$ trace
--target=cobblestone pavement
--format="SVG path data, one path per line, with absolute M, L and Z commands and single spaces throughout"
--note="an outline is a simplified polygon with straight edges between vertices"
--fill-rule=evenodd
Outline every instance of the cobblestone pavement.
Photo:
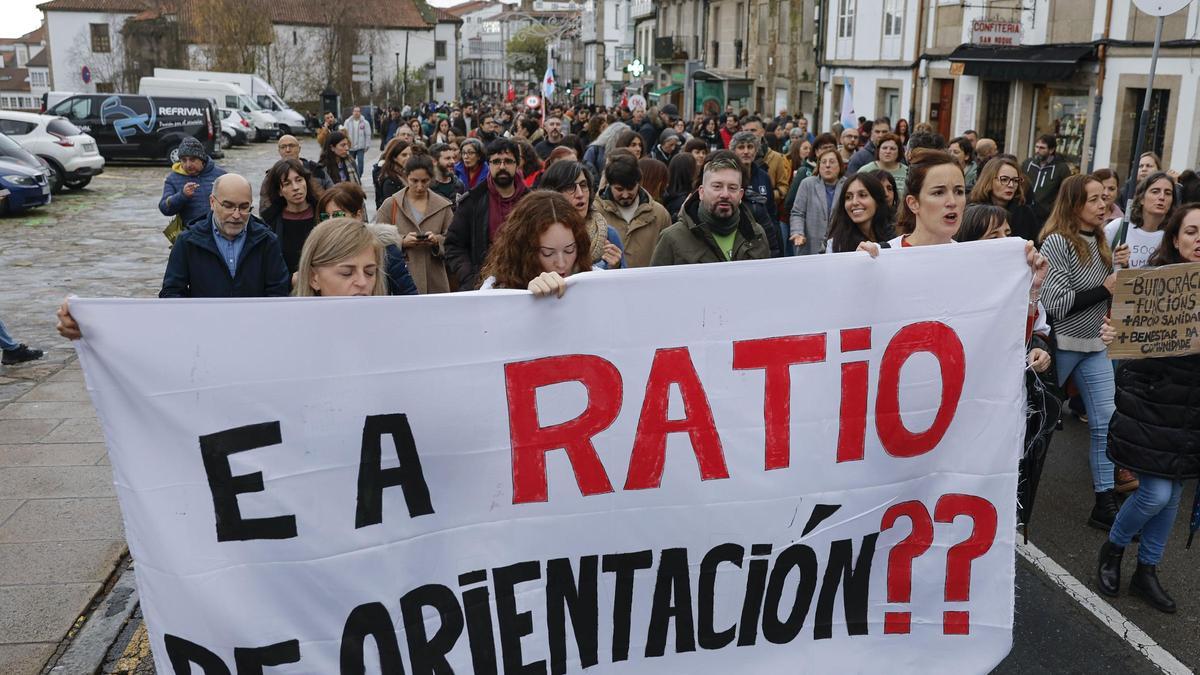
M 169 250 L 161 231 L 168 220 L 156 211 L 167 166 L 111 166 L 84 191 L 67 191 L 48 207 L 0 219 L 0 315 L 18 339 L 48 351 L 46 359 L 17 367 L 0 367 L 0 675 L 39 674 L 114 571 L 126 549 L 103 441 L 71 346 L 54 332 L 54 310 L 64 296 L 155 297 Z M 1018 565 L 1018 601 L 1014 648 L 999 673 L 1102 672 L 1143 673 L 1157 670 L 1024 562 Z M 1090 585 L 1090 570 L 1099 538 L 1080 524 L 1086 511 L 1086 434 L 1081 425 L 1071 423 L 1056 437 L 1044 480 L 1034 540 L 1082 581 Z M 1178 523 L 1166 577 L 1185 605 L 1180 615 L 1166 618 L 1125 597 L 1114 603 L 1192 669 L 1200 663 L 1195 647 L 1197 570 L 1178 549 L 1183 522 Z M 126 675 L 154 672 L 139 612 L 112 647 L 102 673 Z M 248 177 L 256 190 L 264 171 L 276 158 L 273 143 L 228 150 L 221 166 Z M 315 159 L 315 141 L 306 138 L 304 155 Z M 378 155 L 378 149 L 368 152 L 368 166 Z
M 66 295 L 121 297 L 155 297 L 169 250 L 161 231 L 168 220 L 156 210 L 167 166 L 110 166 L 83 191 L 66 191 L 49 206 L 0 219 L 0 316 L 17 339 L 48 352 L 43 360 L 15 367 L 0 367 L 0 674 L 13 675 L 39 673 L 107 580 L 126 551 L 121 520 L 103 440 L 71 345 L 55 333 L 54 310 Z M 228 151 L 221 165 L 250 179 L 256 191 L 263 172 L 277 156 L 272 143 Z

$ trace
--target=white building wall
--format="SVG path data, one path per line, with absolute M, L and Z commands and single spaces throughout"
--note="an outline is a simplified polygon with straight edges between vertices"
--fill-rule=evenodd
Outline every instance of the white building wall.
M 103 82 L 115 72 L 124 59 L 119 31 L 120 27 L 132 14 L 122 13 L 79 12 L 50 11 L 44 13 L 51 59 L 51 69 L 54 91 L 95 92 L 97 80 Z M 111 53 L 93 54 L 91 50 L 90 23 L 107 23 L 110 27 L 109 32 L 112 49 Z M 86 84 L 82 81 L 81 70 L 86 64 L 92 72 L 92 83 Z
M 459 49 L 457 31 L 457 24 L 449 23 L 439 23 L 435 26 L 434 35 L 436 40 L 445 42 L 446 46 L 444 58 L 435 61 L 436 71 L 435 77 L 442 78 L 443 86 L 441 90 L 435 90 L 435 96 L 437 101 L 451 101 L 459 98 L 458 79 L 458 59 Z
M 1155 76 L 1180 76 L 1180 87 L 1177 98 L 1173 91 L 1169 106 L 1176 111 L 1174 128 L 1168 130 L 1170 141 L 1170 166 L 1179 170 L 1196 167 L 1200 162 L 1200 137 L 1194 132 L 1200 122 L 1200 109 L 1197 105 L 1197 99 L 1200 95 L 1200 61 L 1187 58 L 1159 58 Z M 1112 143 L 1119 99 L 1125 94 L 1119 88 L 1120 74 L 1137 74 L 1144 75 L 1149 72 L 1149 58 L 1108 58 L 1099 125 L 1095 166 L 1100 167 L 1112 166 Z M 1122 177 L 1128 172 L 1128 167 L 1114 167 L 1120 170 Z

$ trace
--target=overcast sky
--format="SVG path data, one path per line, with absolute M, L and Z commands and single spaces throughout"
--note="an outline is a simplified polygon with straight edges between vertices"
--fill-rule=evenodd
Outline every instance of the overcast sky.
M 47 0 L 0 0 L 4 8 L 5 20 L 0 26 L 0 38 L 16 38 L 40 27 L 42 14 L 35 6 Z M 459 4 L 462 0 L 428 0 L 429 4 L 440 7 L 445 7 Z

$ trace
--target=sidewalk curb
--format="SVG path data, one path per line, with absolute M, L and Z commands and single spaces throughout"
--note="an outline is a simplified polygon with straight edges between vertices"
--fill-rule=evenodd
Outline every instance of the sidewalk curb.
M 87 616 L 87 620 L 55 663 L 46 672 L 52 675 L 92 675 L 100 670 L 112 645 L 118 637 L 138 605 L 135 574 L 131 564 L 126 561 L 118 572 L 119 577 L 108 592 L 99 600 Z

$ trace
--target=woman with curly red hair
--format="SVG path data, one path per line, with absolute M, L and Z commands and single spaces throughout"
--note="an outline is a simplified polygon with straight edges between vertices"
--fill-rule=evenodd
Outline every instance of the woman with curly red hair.
M 583 219 L 576 208 L 560 193 L 547 190 L 539 190 L 530 193 L 514 208 L 489 251 L 480 275 L 484 279 L 480 289 L 529 289 L 536 296 L 563 295 L 566 288 L 565 278 L 576 273 L 588 271 L 591 267 L 590 250 L 591 240 Z

